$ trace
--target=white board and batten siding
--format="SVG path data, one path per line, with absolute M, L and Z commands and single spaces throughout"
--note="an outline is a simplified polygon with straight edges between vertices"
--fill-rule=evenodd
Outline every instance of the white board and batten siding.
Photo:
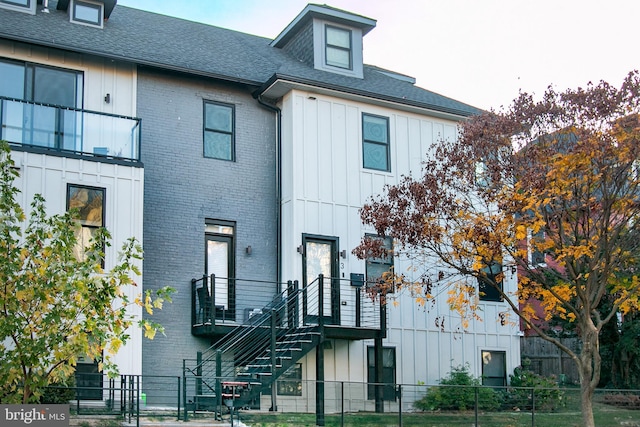
M 340 260 L 340 278 L 349 278 L 350 273 L 365 273 L 365 263 L 351 254 L 351 250 L 358 245 L 364 234 L 374 232 L 361 224 L 358 210 L 372 195 L 381 194 L 385 185 L 398 183 L 403 175 L 420 176 L 422 162 L 428 154 L 432 144 L 444 138 L 452 139 L 457 137 L 457 124 L 453 121 L 350 100 L 293 90 L 282 99 L 282 153 L 283 277 L 302 277 L 301 255 L 294 255 L 304 233 L 339 237 L 340 250 L 346 249 L 347 257 Z M 505 303 L 483 303 L 484 322 L 472 322 L 466 333 L 460 331 L 460 318 L 450 311 L 446 302 L 446 290 L 442 290 L 438 302 L 427 310 L 419 306 L 406 291 L 395 295 L 398 305 L 389 305 L 387 346 L 396 347 L 397 381 L 404 384 L 436 383 L 454 367 L 468 363 L 473 374 L 478 376 L 482 373 L 481 350 L 506 351 L 508 374 L 520 363 L 519 336 L 517 325 L 512 324 L 501 325 L 496 314 L 508 309 Z M 388 117 L 390 140 L 390 173 L 362 168 L 362 113 Z M 366 348 L 371 342 L 353 341 L 348 343 L 337 343 L 325 358 L 327 364 L 325 370 L 326 380 L 366 381 Z M 411 275 L 408 261 L 395 259 L 395 271 Z M 516 291 L 515 277 L 507 276 L 505 286 L 508 291 Z M 435 323 L 436 316 L 445 318 L 444 332 Z M 314 378 L 314 370 L 306 366 L 304 378 Z M 346 283 L 341 290 L 341 299 L 350 292 Z M 313 362 L 313 354 L 305 360 Z
M 111 246 L 106 249 L 105 269 L 109 271 L 117 262 L 118 254 L 127 238 L 133 237 L 142 243 L 144 171 L 143 167 L 135 167 L 91 160 L 13 150 L 11 154 L 20 175 L 15 182 L 20 191 L 19 202 L 27 212 L 35 194 L 40 194 L 45 198 L 47 215 L 59 214 L 66 211 L 67 195 L 67 184 L 105 189 L 105 207 L 104 224 L 112 236 Z M 2 40 L 0 44 L 0 57 L 83 72 L 83 109 L 105 113 L 134 117 L 136 112 L 136 88 L 137 74 L 135 65 L 85 55 Z M 127 345 L 122 347 L 114 360 L 123 374 L 141 374 L 141 347 L 142 333 L 137 326 L 129 331 L 131 337 Z M 142 291 L 142 277 L 133 277 L 138 287 L 128 287 L 126 291 L 131 300 Z M 130 313 L 138 318 L 142 316 L 141 308 L 131 308 Z M 85 135 L 86 140 L 97 136 Z M 108 92 L 109 102 L 104 101 Z

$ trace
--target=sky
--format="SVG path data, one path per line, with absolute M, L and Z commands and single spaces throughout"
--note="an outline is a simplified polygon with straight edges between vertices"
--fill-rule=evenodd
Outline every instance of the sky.
M 550 85 L 557 91 L 581 87 L 604 80 L 618 88 L 629 71 L 640 69 L 640 0 L 319 0 L 311 3 L 325 4 L 377 20 L 377 26 L 364 37 L 364 62 L 415 77 L 416 85 L 483 109 L 499 110 L 510 105 L 520 91 L 532 94 L 538 100 Z M 226 28 L 273 39 L 302 11 L 309 1 L 301 0 L 119 0 L 118 4 Z

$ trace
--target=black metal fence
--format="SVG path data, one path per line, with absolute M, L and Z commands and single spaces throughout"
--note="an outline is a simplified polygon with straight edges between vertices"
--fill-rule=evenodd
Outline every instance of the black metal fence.
M 97 415 L 107 415 L 124 421 L 129 425 L 140 425 L 140 417 L 187 421 L 196 418 L 227 421 L 240 420 L 247 425 L 311 425 L 346 426 L 366 425 L 433 426 L 469 425 L 484 426 L 581 426 L 580 389 L 555 387 L 551 388 L 461 386 L 414 384 L 375 384 L 358 382 L 326 381 L 322 383 L 325 397 L 323 414 L 316 414 L 316 382 L 303 380 L 293 375 L 282 376 L 276 385 L 277 394 L 275 410 L 271 410 L 272 400 L 268 390 L 249 405 L 238 406 L 228 399 L 220 406 L 213 405 L 208 410 L 197 409 L 190 394 L 183 394 L 183 377 L 174 376 L 134 376 L 126 375 L 111 379 L 102 376 L 102 387 L 52 387 L 50 391 L 70 402 L 71 413 L 81 419 L 90 419 Z M 619 390 L 599 389 L 593 398 L 594 416 L 597 426 L 640 426 L 640 390 Z M 384 393 L 387 397 L 382 406 L 383 412 L 376 412 L 374 397 L 376 387 L 391 389 L 394 393 Z M 196 379 L 190 379 L 194 384 L 186 384 L 188 390 L 194 391 Z M 64 392 L 73 393 L 70 399 Z
M 42 403 L 58 403 L 69 402 L 71 414 L 78 417 L 111 416 L 116 417 L 130 424 L 135 423 L 138 427 L 141 414 L 170 418 L 180 419 L 180 414 L 182 410 L 181 390 L 182 378 L 177 376 L 123 375 L 111 378 L 103 374 L 95 373 L 76 374 L 74 386 L 61 386 L 57 385 L 49 387 L 42 398 Z

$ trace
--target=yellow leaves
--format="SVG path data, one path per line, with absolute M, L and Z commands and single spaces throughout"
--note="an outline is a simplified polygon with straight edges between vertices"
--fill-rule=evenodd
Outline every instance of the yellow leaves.
M 144 336 L 149 339 L 154 339 L 155 335 L 156 335 L 157 329 L 152 326 L 149 322 L 144 322 L 143 326 L 144 328 Z
M 113 355 L 115 355 L 119 350 L 123 343 L 123 341 L 118 337 L 114 337 L 111 341 L 108 348 L 108 352 Z
M 575 287 L 568 283 L 562 283 L 547 289 L 540 289 L 537 296 L 541 306 L 544 310 L 545 315 L 544 320 L 550 320 L 554 314 L 570 322 L 575 321 L 575 314 L 567 309 L 569 303 L 576 295 L 576 291 Z
M 517 240 L 523 240 L 527 238 L 527 227 L 526 227 L 523 225 L 520 225 L 516 226 L 516 232 L 515 236 Z
M 451 289 L 447 290 L 447 303 L 450 309 L 460 315 L 461 319 L 461 325 L 464 330 L 468 328 L 470 320 L 481 320 L 477 313 L 479 309 L 478 300 L 476 293 L 475 287 L 463 282 L 459 282 L 451 285 Z
M 152 315 L 153 313 L 153 308 L 152 299 L 150 293 L 147 292 L 145 296 L 144 304 L 143 306 L 148 314 Z

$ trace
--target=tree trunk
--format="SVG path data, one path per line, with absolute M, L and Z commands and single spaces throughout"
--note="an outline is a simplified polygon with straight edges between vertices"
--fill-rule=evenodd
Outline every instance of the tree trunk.
M 582 381 L 582 373 L 581 376 L 581 404 L 583 420 L 583 427 L 595 427 L 593 412 L 592 400 L 594 391 L 590 384 L 591 383 L 588 379 L 585 385 L 585 381 Z
M 600 363 L 601 363 L 599 351 L 599 332 L 593 323 L 589 322 L 589 324 L 582 326 L 581 338 L 583 346 L 578 363 L 578 368 L 580 377 L 581 405 L 584 427 L 595 427 L 592 402 L 595 389 L 600 377 Z

